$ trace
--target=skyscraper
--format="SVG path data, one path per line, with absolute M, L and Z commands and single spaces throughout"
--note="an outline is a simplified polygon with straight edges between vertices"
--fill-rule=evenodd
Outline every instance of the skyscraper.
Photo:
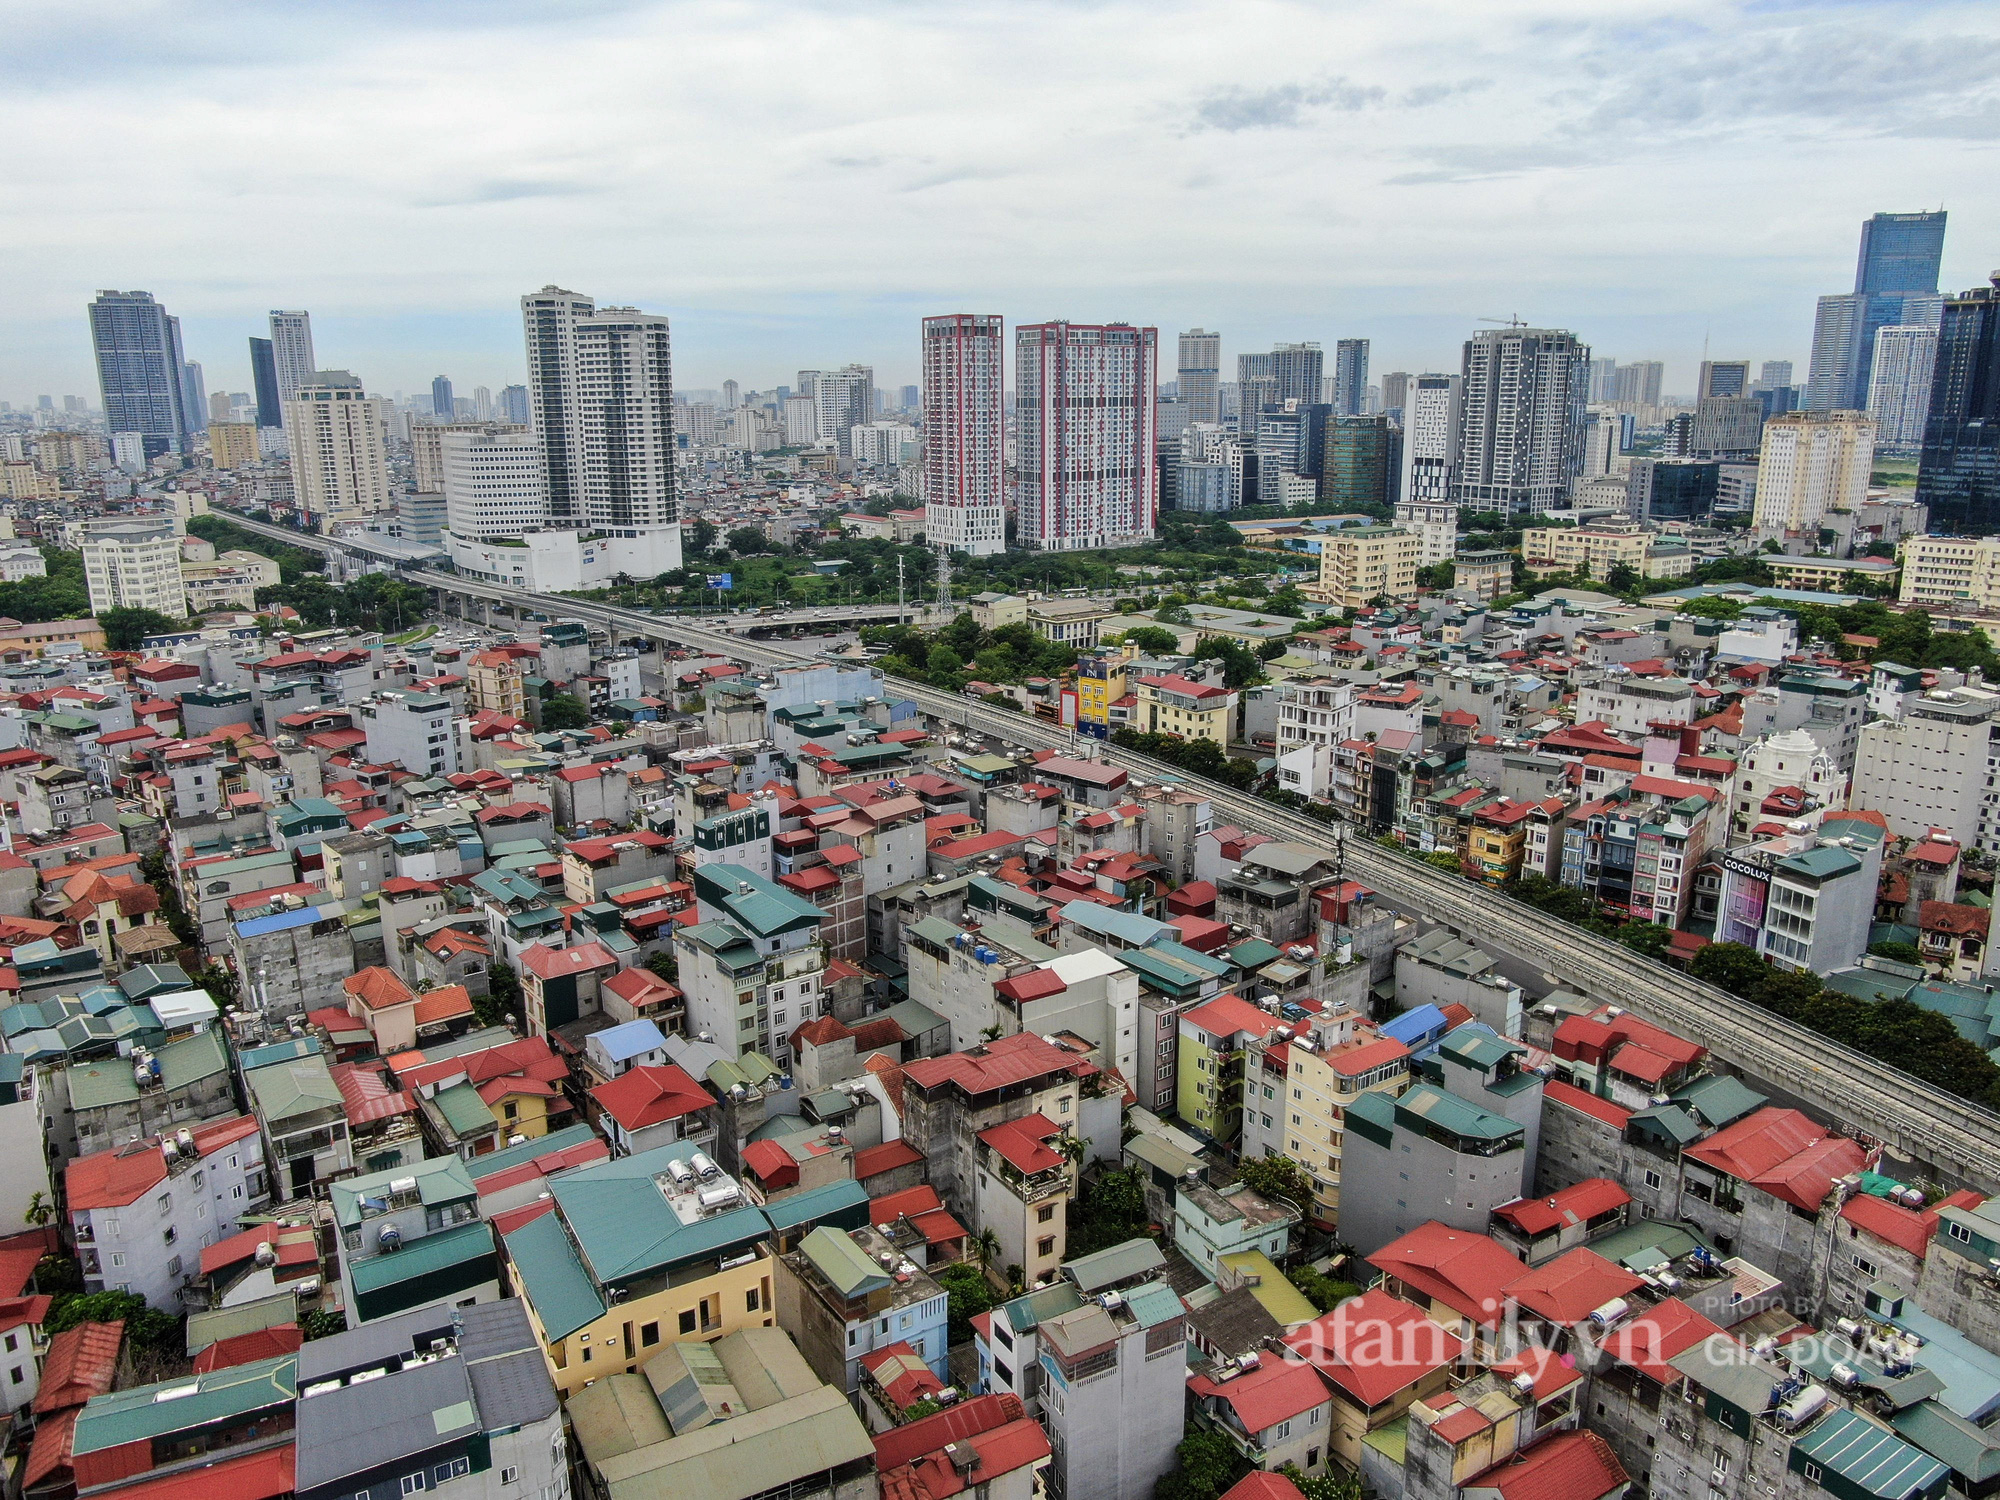
M 1859 511 L 1866 496 L 1875 442 L 1875 420 L 1860 411 L 1795 411 L 1765 423 L 1759 456 L 1754 521 L 1757 531 L 1772 534 L 1791 533 L 1815 537 L 1828 510 Z
M 1332 402 L 1335 416 L 1357 416 L 1362 414 L 1368 385 L 1369 339 L 1342 339 L 1337 341 Z
M 297 503 L 302 513 L 323 533 L 342 521 L 367 519 L 390 509 L 390 481 L 378 404 L 366 398 L 360 379 L 344 370 L 316 371 L 287 404 L 285 427 L 291 443 L 291 465 Z
M 1157 329 L 1123 324 L 1082 325 L 1060 320 L 1016 329 L 1016 401 L 1020 534 L 1026 545 L 1045 550 L 1091 550 L 1141 541 L 1155 534 L 1158 505 L 1158 478 L 1154 460 L 1155 395 L 1157 386 Z
M 207 424 L 207 401 L 204 372 L 199 362 L 185 361 L 182 366 L 183 404 L 189 430 L 193 432 L 205 431 Z
M 870 424 L 875 418 L 875 398 L 872 367 L 850 364 L 836 371 L 815 372 L 814 389 L 817 428 L 822 437 L 833 438 L 839 455 L 852 456 L 851 430 L 854 426 Z
M 1770 360 L 1762 363 L 1757 384 L 1761 388 L 1774 389 L 1791 386 L 1793 373 L 1793 362 L 1789 360 Z
M 1400 478 L 1395 509 L 1396 522 L 1422 536 L 1422 565 L 1448 560 L 1454 555 L 1457 525 L 1454 473 L 1460 422 L 1460 376 L 1444 374 L 1419 374 L 1409 378 L 1404 407 Z
M 1217 387 L 1220 376 L 1220 334 L 1197 328 L 1181 333 L 1178 342 L 1178 399 L 1187 409 L 1187 420 L 1192 424 L 1214 425 L 1221 420 Z
M 1917 488 L 1917 500 L 1928 506 L 1933 531 L 1966 535 L 1989 535 L 2000 531 L 2000 273 L 1995 273 L 1987 284 L 1946 300 L 1941 322 Z
M 1294 502 L 1289 490 L 1302 499 L 1318 498 L 1316 485 L 1287 485 L 1287 480 L 1318 480 L 1325 451 L 1325 431 L 1331 407 L 1325 403 L 1289 399 L 1269 406 L 1258 416 L 1254 450 L 1257 456 L 1257 504 L 1283 506 Z
M 527 387 L 518 383 L 501 388 L 496 403 L 496 418 L 509 424 L 526 425 L 531 422 L 531 411 Z
M 1713 361 L 1705 359 L 1701 362 L 1697 399 L 1724 398 L 1738 398 L 1747 395 L 1750 382 L 1748 361 Z
M 1877 444 L 1880 449 L 1901 453 L 1916 451 L 1922 446 L 1939 336 L 1937 330 L 1923 326 L 1887 325 L 1877 331 L 1866 411 L 1877 421 Z
M 1617 366 L 1611 400 L 1617 404 L 1641 407 L 1656 407 L 1661 404 L 1663 373 L 1663 362 L 1655 360 L 1644 360 Z
M 317 368 L 313 345 L 309 313 L 302 310 L 272 310 L 269 314 L 270 344 L 280 402 L 289 401 L 297 390 L 311 378 Z
M 739 383 L 733 379 L 728 379 L 723 382 L 722 389 L 722 406 L 725 411 L 733 411 L 741 404 Z
M 1865 377 L 1862 355 L 1868 299 L 1859 293 L 1821 296 L 1818 300 L 1806 383 L 1801 406 L 1806 411 L 1827 411 L 1857 408 Z
M 1606 357 L 1593 359 L 1591 367 L 1589 401 L 1594 404 L 1608 403 L 1616 399 L 1617 361 L 1613 358 Z
M 549 286 L 522 299 L 533 425 L 543 439 L 551 526 L 602 531 L 620 540 L 619 555 L 626 572 L 648 576 L 682 567 L 682 555 L 674 459 L 676 445 L 668 318 L 627 307 L 597 308 L 589 297 Z
M 1405 407 L 1410 377 L 1407 372 L 1396 371 L 1387 373 L 1381 379 L 1381 404 L 1384 412 L 1393 413 L 1401 411 Z
M 922 323 L 923 494 L 926 534 L 931 543 L 980 557 L 1005 551 L 1003 390 L 1004 382 L 1004 321 L 1001 315 L 956 314 L 925 318 Z
M 1568 331 L 1509 326 L 1477 332 L 1464 345 L 1455 497 L 1461 505 L 1513 514 L 1531 514 L 1559 506 L 1582 469 L 1590 350 Z
M 1324 457 L 1321 464 L 1319 500 L 1343 507 L 1384 506 L 1391 502 L 1396 469 L 1395 454 L 1397 435 L 1386 416 L 1333 416 L 1326 424 L 1324 435 Z
M 452 422 L 455 417 L 455 403 L 452 382 L 444 375 L 435 376 L 431 385 L 433 413 L 444 422 Z
M 1276 386 L 1274 399 L 1279 402 L 1296 401 L 1310 405 L 1322 404 L 1323 399 L 1322 384 L 1323 354 L 1319 343 L 1306 342 L 1275 345 L 1270 355 L 1270 374 Z
M 253 336 L 248 340 L 257 410 L 257 426 L 265 428 L 282 427 L 282 399 L 276 373 L 273 340 Z
M 1862 225 L 1854 291 L 1867 295 L 1901 298 L 1912 295 L 1936 295 L 1948 214 L 1942 210 L 1911 213 L 1877 213 Z
M 477 386 L 474 391 L 472 400 L 474 420 L 485 421 L 491 420 L 493 416 L 493 404 L 491 390 L 484 386 Z
M 93 343 L 108 431 L 140 433 L 146 459 L 187 451 L 191 426 L 185 404 L 184 363 L 178 322 L 146 292 L 105 290 L 88 306 Z
M 428 429 L 438 435 L 440 480 L 446 508 L 447 526 L 454 536 L 476 539 L 515 537 L 544 529 L 547 524 L 546 460 L 537 434 L 505 425 L 490 425 Z

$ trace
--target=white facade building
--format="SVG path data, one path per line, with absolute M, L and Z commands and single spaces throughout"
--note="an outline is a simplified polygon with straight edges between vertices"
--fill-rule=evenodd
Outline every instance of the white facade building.
M 547 474 L 543 445 L 534 432 L 505 426 L 473 428 L 432 429 L 440 433 L 440 466 L 448 529 L 456 536 L 474 539 L 493 537 L 519 538 L 548 524 Z
M 1935 327 L 1896 325 L 1877 330 L 1866 411 L 1877 421 L 1877 443 L 1887 450 L 1912 450 L 1921 447 L 1928 410 L 1939 334 Z
M 475 539 L 446 534 L 445 549 L 458 571 L 479 580 L 537 592 L 568 592 L 609 583 L 621 572 L 638 572 L 628 561 L 627 544 L 617 539 L 561 529 L 527 532 L 518 539 Z
M 129 608 L 150 609 L 179 621 L 188 614 L 187 596 L 182 572 L 180 546 L 170 521 L 155 523 L 113 523 L 92 529 L 81 548 L 92 614 L 100 615 L 108 609 Z
M 441 695 L 399 690 L 383 690 L 356 705 L 370 763 L 397 763 L 420 775 L 435 778 L 457 774 L 460 769 L 457 737 L 453 731 L 454 711 L 451 701 Z
M 810 446 L 818 441 L 820 436 L 817 418 L 817 403 L 813 398 L 805 396 L 792 396 L 784 404 L 783 424 L 785 445 L 795 447 Z
M 924 437 L 923 483 L 927 536 L 934 543 L 978 557 L 1005 551 L 1003 390 L 1004 320 L 1000 315 L 957 314 L 922 320 Z
M 1436 373 L 1415 375 L 1408 380 L 1403 407 L 1403 436 L 1397 519 L 1404 520 L 1400 505 L 1423 506 L 1433 511 L 1446 506 L 1452 507 L 1452 539 L 1446 539 L 1444 550 L 1433 558 L 1434 540 L 1426 534 L 1425 563 L 1450 558 L 1457 524 L 1453 484 L 1460 421 L 1461 377 Z
M 917 439 L 917 430 L 909 425 L 887 421 L 879 421 L 854 426 L 850 431 L 850 450 L 855 462 L 893 468 L 903 462 L 907 452 L 913 454 Z
M 262 1140 L 255 1120 L 245 1115 L 154 1139 L 143 1147 L 127 1146 L 76 1159 L 66 1169 L 68 1211 L 87 1292 L 124 1291 L 144 1296 L 149 1306 L 170 1311 L 179 1309 L 182 1288 L 199 1275 L 201 1250 L 239 1232 L 238 1218 L 261 1209 L 270 1197 Z
M 813 384 L 817 427 L 822 437 L 834 440 L 838 452 L 844 456 L 852 456 L 852 428 L 871 422 L 875 416 L 873 367 L 851 364 L 837 371 L 819 372 Z
M 0 582 L 17 582 L 26 578 L 46 576 L 46 560 L 38 547 L 26 541 L 0 541 Z
M 368 519 L 391 510 L 391 490 L 380 404 L 366 397 L 360 380 L 345 370 L 315 371 L 284 405 L 285 427 L 291 446 L 291 462 L 296 504 L 328 535 L 340 521 Z
M 623 572 L 648 576 L 682 567 L 682 551 L 674 458 L 676 443 L 668 318 L 627 307 L 598 308 L 590 297 L 550 286 L 522 298 L 533 425 L 544 444 L 550 526 L 598 533 L 617 541 Z
M 1155 444 L 1157 368 L 1157 329 L 1123 324 L 1089 325 L 1058 321 L 1016 327 L 1016 389 L 1019 538 L 1025 545 L 1042 550 L 1097 550 L 1140 542 L 1155 535 L 1159 500 Z
M 1779 415 L 1765 424 L 1758 461 L 1754 522 L 1757 531 L 1815 533 L 1828 511 L 1858 512 L 1865 500 L 1872 467 L 1876 430 L 1874 418 L 1862 412 L 1840 410 L 1795 412 Z
M 1286 789 L 1305 796 L 1329 800 L 1332 790 L 1335 747 L 1354 736 L 1356 689 L 1352 683 L 1329 679 L 1317 681 L 1298 680 L 1281 685 L 1273 754 L 1278 762 L 1280 779 Z
M 1995 756 L 1995 723 L 2000 720 L 2000 694 L 1982 688 L 1937 689 L 1906 701 L 1901 720 L 1877 720 L 1861 727 L 1849 806 L 1883 813 L 1895 837 L 1921 836 L 1930 828 L 1940 829 L 1963 846 L 2000 850 L 1996 829 L 2000 814 L 1987 783 L 2000 773 L 2000 756 Z

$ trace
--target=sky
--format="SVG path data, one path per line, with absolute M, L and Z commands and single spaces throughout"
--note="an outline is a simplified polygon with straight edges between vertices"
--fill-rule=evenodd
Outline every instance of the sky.
M 1343 2 L 819 4 L 342 0 L 320 5 L 0 2 L 10 43 L 0 165 L 0 400 L 97 391 L 84 309 L 97 288 L 148 289 L 178 316 L 210 390 L 250 388 L 246 343 L 274 306 L 311 310 L 319 364 L 358 372 L 372 392 L 416 391 L 444 372 L 461 395 L 523 378 L 518 297 L 549 282 L 672 317 L 678 386 L 791 384 L 798 369 L 870 362 L 882 387 L 918 381 L 918 319 L 947 310 L 1158 325 L 1168 379 L 1175 331 L 1221 330 L 1225 361 L 1280 340 L 1371 338 L 1374 371 L 1457 369 L 1461 341 L 1487 318 L 1572 328 L 1602 356 L 1665 359 L 1668 392 L 1692 390 L 1700 357 L 1794 360 L 1802 380 L 1816 295 L 1850 290 L 1860 221 L 1875 211 L 1947 207 L 1944 288 L 1981 284 L 2000 259 L 2000 6 L 1696 0 L 1347 0 Z

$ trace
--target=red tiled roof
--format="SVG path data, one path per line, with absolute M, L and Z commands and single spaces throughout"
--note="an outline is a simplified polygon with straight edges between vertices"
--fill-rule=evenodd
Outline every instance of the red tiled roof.
M 924 1156 L 906 1141 L 898 1140 L 856 1151 L 853 1158 L 855 1180 L 864 1182 L 869 1177 L 925 1161 Z
M 68 1206 L 72 1210 L 122 1207 L 133 1203 L 168 1175 L 164 1156 L 156 1139 L 130 1146 L 105 1150 L 70 1162 L 64 1173 Z
M 1585 1320 L 1590 1312 L 1643 1286 L 1641 1279 L 1585 1247 L 1579 1247 L 1529 1271 L 1506 1286 L 1505 1296 L 1527 1310 L 1561 1326 L 1572 1326 Z
M 1666 1300 L 1644 1310 L 1642 1314 L 1614 1329 L 1604 1340 L 1603 1349 L 1617 1359 L 1666 1386 L 1680 1377 L 1668 1362 L 1688 1348 L 1724 1331 L 1685 1302 Z
M 1769 1106 L 1686 1149 L 1685 1157 L 1758 1187 L 1799 1208 L 1816 1212 L 1837 1178 L 1862 1169 L 1869 1155 L 1858 1143 L 1833 1135 L 1798 1111 Z
M 1597 1500 L 1623 1493 L 1630 1480 L 1607 1441 L 1592 1430 L 1573 1430 L 1546 1437 L 1467 1482 L 1466 1489 L 1495 1489 L 1502 1500 Z
M 33 1409 L 38 1416 L 80 1406 L 112 1389 L 125 1327 L 121 1320 L 107 1323 L 85 1323 L 54 1335 L 50 1341 Z
M 955 1082 L 965 1093 L 978 1095 L 1040 1077 L 1073 1070 L 1075 1057 L 1032 1033 L 1023 1032 L 939 1057 L 912 1061 L 903 1068 L 908 1080 L 927 1090 Z
M 1433 1321 L 1423 1310 L 1377 1287 L 1346 1301 L 1285 1336 L 1284 1342 L 1357 1404 L 1370 1409 L 1464 1355 L 1465 1342 Z
M 592 969 L 616 965 L 616 958 L 598 942 L 593 941 L 560 950 L 539 944 L 529 946 L 522 954 L 522 967 L 542 980 L 573 975 Z
M 591 1090 L 591 1097 L 627 1131 L 637 1131 L 667 1120 L 684 1117 L 714 1103 L 712 1096 L 684 1069 L 671 1064 L 634 1066 L 624 1074 Z
M 1020 1171 L 1030 1174 L 1051 1170 L 1061 1166 L 1066 1159 L 1061 1153 L 1049 1147 L 1045 1142 L 1062 1133 L 1062 1128 L 1037 1111 L 1019 1119 L 1002 1122 L 978 1133 L 977 1137 Z
M 200 1351 L 195 1358 L 194 1371 L 198 1374 L 295 1353 L 303 1343 L 301 1331 L 296 1323 L 286 1323 L 218 1340 Z
M 907 1218 L 931 1245 L 945 1245 L 965 1239 L 967 1231 L 944 1207 L 935 1189 L 926 1183 L 911 1188 L 869 1200 L 869 1222 L 878 1225 L 893 1224 L 900 1218 Z
M 1990 912 L 1977 907 L 1938 901 L 1923 901 L 1919 909 L 1919 928 L 1926 933 L 1938 933 L 1956 937 L 1987 937 Z
M 1482 1326 L 1497 1326 L 1505 1304 L 1505 1289 L 1524 1271 L 1523 1261 L 1488 1236 L 1454 1229 L 1432 1220 L 1367 1256 L 1370 1264 Z
M 1524 1198 L 1495 1209 L 1493 1213 L 1532 1237 L 1558 1228 L 1579 1226 L 1602 1214 L 1619 1208 L 1632 1201 L 1629 1193 L 1613 1180 L 1599 1177 L 1587 1179 L 1541 1198 Z
M 392 970 L 382 966 L 370 966 L 342 980 L 343 989 L 369 1011 L 384 1009 L 411 1003 L 415 998 L 414 992 Z
M 1026 1417 L 1019 1398 L 1010 1394 L 978 1396 L 874 1437 L 881 1500 L 943 1500 L 973 1487 L 983 1488 L 999 1477 L 1047 1458 L 1053 1450 L 1040 1424 Z M 951 1445 L 972 1450 L 977 1462 L 962 1474 L 943 1452 Z
M 157 1478 L 121 1482 L 116 1492 L 121 1500 L 271 1500 L 295 1492 L 295 1446 L 290 1442 L 202 1467 L 180 1471 Z
M 1233 994 L 1224 994 L 1183 1015 L 1182 1019 L 1215 1036 L 1230 1036 L 1242 1031 L 1262 1036 L 1285 1025 L 1281 1020 Z
M 1234 1410 L 1244 1431 L 1253 1435 L 1309 1411 L 1329 1400 L 1326 1386 L 1312 1366 L 1304 1361 L 1265 1355 L 1257 1368 L 1222 1383 L 1197 1374 L 1187 1381 L 1189 1390 L 1201 1398 L 1213 1397 Z
M 766 1186 L 787 1186 L 800 1181 L 800 1168 L 789 1152 L 776 1140 L 766 1139 L 752 1142 L 744 1148 L 741 1154 L 744 1165 Z
M 1851 1198 L 1841 1208 L 1840 1217 L 1845 1221 L 1921 1259 L 1926 1255 L 1930 1238 L 1939 1220 L 1936 1211 L 1918 1211 L 1863 1192 Z

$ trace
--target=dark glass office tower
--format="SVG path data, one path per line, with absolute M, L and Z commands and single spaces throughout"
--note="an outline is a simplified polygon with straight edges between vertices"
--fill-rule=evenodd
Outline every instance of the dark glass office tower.
M 1870 296 L 1936 295 L 1947 215 L 1941 210 L 1933 212 L 1876 214 L 1862 225 L 1855 291 Z
M 89 317 L 108 430 L 113 433 L 140 433 L 146 458 L 189 451 L 190 425 L 185 405 L 183 358 L 178 322 L 146 292 L 105 290 L 89 305 Z
M 1972 535 L 2000 534 L 2000 272 L 1995 272 L 1987 285 L 1950 298 L 1944 304 L 1917 488 L 1917 500 L 1927 505 L 1933 532 Z
M 445 376 L 441 375 L 434 378 L 432 385 L 433 407 L 435 415 L 446 422 L 453 421 L 455 408 L 452 382 Z
M 257 411 L 257 426 L 268 428 L 283 426 L 280 389 L 277 376 L 272 339 L 251 337 L 248 341 Z

